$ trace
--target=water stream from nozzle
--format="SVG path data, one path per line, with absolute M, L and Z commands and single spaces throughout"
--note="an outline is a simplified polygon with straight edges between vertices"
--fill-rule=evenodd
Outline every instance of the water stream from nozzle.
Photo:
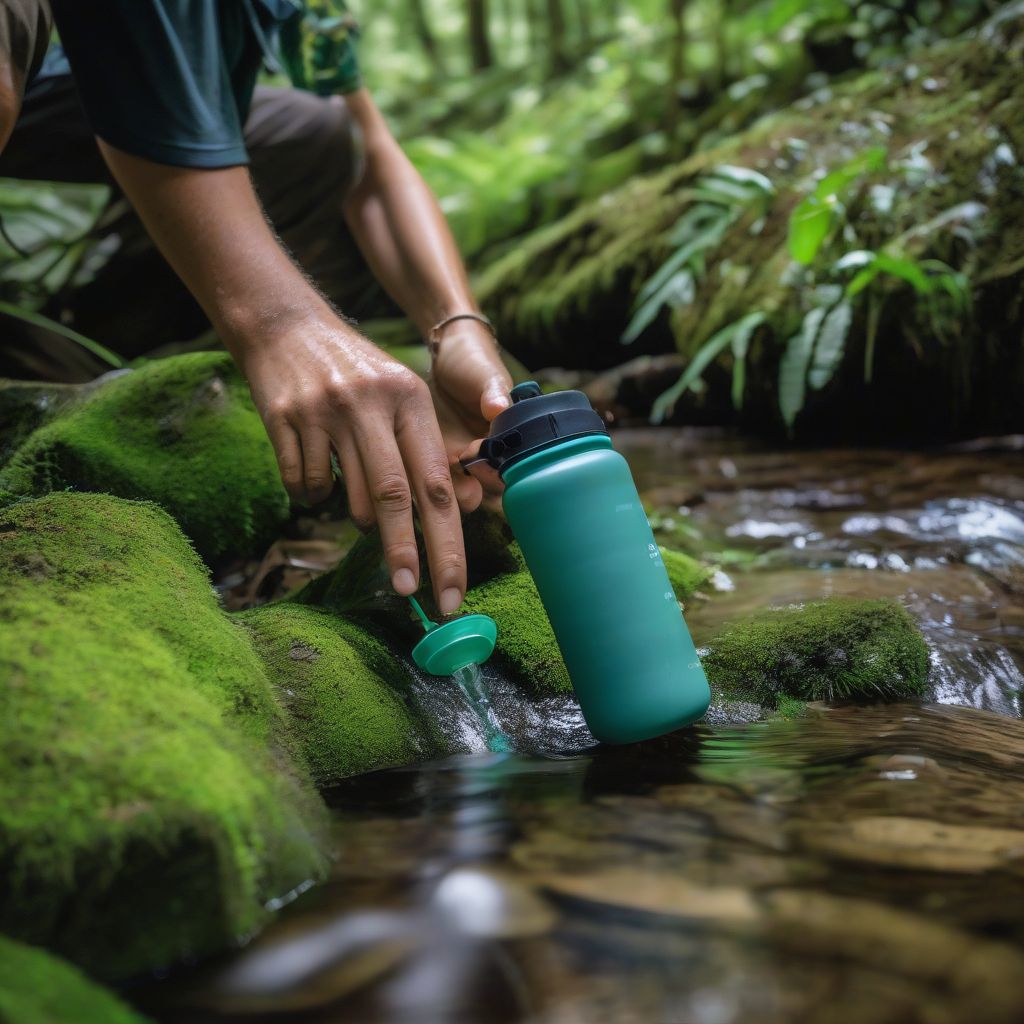
M 423 626 L 426 637 L 440 641 L 435 645 L 424 639 L 414 650 L 413 655 L 417 665 L 435 675 L 450 675 L 457 682 L 474 714 L 480 722 L 487 747 L 491 752 L 506 752 L 512 749 L 510 738 L 502 731 L 492 704 L 488 686 L 477 661 L 466 661 L 467 656 L 485 660 L 494 648 L 495 630 L 494 622 L 485 616 L 465 616 L 440 626 L 429 619 L 414 596 L 409 596 L 409 600 Z M 489 627 L 489 634 L 480 632 L 481 623 Z M 432 649 L 425 654 L 422 649 L 426 644 Z

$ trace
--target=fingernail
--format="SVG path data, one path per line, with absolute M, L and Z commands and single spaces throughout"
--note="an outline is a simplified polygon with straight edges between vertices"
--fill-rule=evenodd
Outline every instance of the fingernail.
M 459 589 L 455 588 L 448 588 L 442 592 L 439 602 L 440 611 L 445 615 L 450 614 L 456 610 L 462 602 L 462 595 Z
M 413 593 L 416 588 L 416 581 L 413 572 L 407 568 L 400 568 L 394 572 L 392 579 L 392 583 L 396 592 L 402 596 L 407 596 Z

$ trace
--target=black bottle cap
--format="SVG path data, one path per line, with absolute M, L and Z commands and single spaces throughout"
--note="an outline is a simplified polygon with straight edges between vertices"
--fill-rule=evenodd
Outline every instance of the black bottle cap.
M 500 472 L 522 458 L 562 441 L 589 435 L 608 435 L 605 423 L 582 392 L 573 390 L 543 394 L 537 382 L 528 381 L 515 386 L 511 391 L 512 405 L 500 413 L 491 424 L 490 435 L 482 441 L 478 456 L 462 463 L 467 468 L 474 463 L 485 462 Z

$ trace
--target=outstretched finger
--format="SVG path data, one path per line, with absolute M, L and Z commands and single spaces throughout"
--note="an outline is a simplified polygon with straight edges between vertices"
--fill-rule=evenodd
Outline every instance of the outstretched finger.
M 408 469 L 422 526 L 436 603 L 443 614 L 453 613 L 462 602 L 466 587 L 466 563 L 460 512 L 440 430 L 430 404 L 425 404 L 424 408 L 400 411 L 396 435 L 405 465 Z
M 384 418 L 360 429 L 357 435 L 359 454 L 369 492 L 369 496 L 380 531 L 384 555 L 394 589 L 401 597 L 413 594 L 419 585 L 419 561 L 412 516 L 412 494 L 404 463 L 394 436 L 393 426 Z

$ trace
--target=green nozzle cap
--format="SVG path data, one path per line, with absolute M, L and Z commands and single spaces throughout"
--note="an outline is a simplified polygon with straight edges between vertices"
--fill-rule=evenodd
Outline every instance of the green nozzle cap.
M 488 615 L 470 614 L 431 629 L 417 644 L 411 653 L 417 666 L 430 674 L 440 676 L 450 675 L 470 664 L 481 664 L 489 658 L 495 646 L 497 635 L 497 625 Z

